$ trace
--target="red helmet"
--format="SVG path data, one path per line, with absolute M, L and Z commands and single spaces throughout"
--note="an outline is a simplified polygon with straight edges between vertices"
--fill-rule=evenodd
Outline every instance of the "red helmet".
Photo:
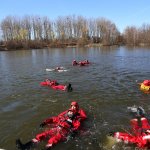
M 74 102 L 71 102 L 71 106 L 75 106 L 78 110 L 79 106 L 78 103 L 76 101 L 72 101 Z
M 150 80 L 144 80 L 143 83 L 145 86 L 150 86 Z
M 72 104 L 70 105 L 77 106 L 78 106 L 78 103 L 75 101 L 74 101 L 70 103 Z

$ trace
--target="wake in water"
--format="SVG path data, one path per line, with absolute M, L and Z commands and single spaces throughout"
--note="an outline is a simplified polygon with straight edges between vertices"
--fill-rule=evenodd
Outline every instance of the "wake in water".
M 67 72 L 68 70 L 63 67 L 58 67 L 54 68 L 46 68 L 46 71 L 49 72 L 54 72 L 52 71 L 59 72 Z

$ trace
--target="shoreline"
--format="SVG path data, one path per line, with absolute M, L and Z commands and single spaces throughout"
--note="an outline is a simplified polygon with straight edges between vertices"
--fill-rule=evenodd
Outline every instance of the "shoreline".
M 120 45 L 115 44 L 117 45 L 105 45 L 98 43 L 100 44 L 89 44 L 81 46 L 77 45 L 73 45 L 63 46 L 62 45 L 58 46 L 47 46 L 36 48 L 38 47 L 28 48 L 23 48 L 17 49 L 19 48 L 13 49 L 15 48 L 10 49 L 6 48 L 8 47 L 0 46 L 0 51 L 12 51 L 19 50 L 17 51 L 26 50 L 39 49 L 43 49 L 47 48 L 45 49 L 56 48 L 82 48 L 97 47 L 107 47 L 118 46 L 122 46 Z
M 100 48 L 104 47 L 102 48 L 107 47 L 121 46 L 132 47 L 140 47 L 138 48 L 143 47 L 150 47 L 149 45 L 145 44 L 141 44 L 137 46 L 131 45 L 116 44 L 112 45 L 104 45 L 99 43 L 97 44 L 88 44 L 83 46 L 75 45 L 62 46 L 64 47 L 60 46 L 62 45 L 58 46 L 48 46 L 44 47 L 46 46 L 42 47 L 40 47 L 36 48 L 38 47 L 28 48 L 22 48 L 18 49 L 20 48 L 12 49 L 14 48 L 10 49 L 9 49 L 3 45 L 0 45 L 0 51 L 17 51 L 26 50 L 39 49 L 43 49 L 58 48 L 83 48 L 98 47 L 102 47 Z

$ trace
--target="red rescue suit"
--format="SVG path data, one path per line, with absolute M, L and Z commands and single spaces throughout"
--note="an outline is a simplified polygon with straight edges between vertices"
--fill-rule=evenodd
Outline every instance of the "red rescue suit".
M 85 64 L 89 64 L 89 62 L 90 61 L 86 60 L 82 62 Z
M 78 64 L 75 59 L 72 63 L 73 66 L 76 65 L 84 66 L 89 64 L 89 61 L 88 60 L 82 61 L 81 60 Z
M 87 64 L 83 62 L 79 62 L 80 67 L 81 66 L 85 66 Z
M 48 86 L 55 90 L 60 90 L 65 91 L 67 87 L 66 85 L 62 85 L 58 84 L 56 80 L 50 81 L 51 80 L 47 80 L 45 81 L 40 83 L 41 86 Z
M 62 116 L 62 112 L 61 114 L 55 117 L 51 117 L 51 118 L 45 120 L 44 123 L 49 124 L 54 124 L 54 127 L 49 130 L 46 131 L 42 133 L 37 135 L 36 138 L 36 140 L 40 141 L 45 139 L 45 138 L 50 136 L 49 141 L 48 139 L 48 144 L 53 144 L 51 145 L 58 143 L 60 141 L 65 140 L 69 133 L 71 133 L 71 132 L 76 130 L 80 127 L 80 123 L 76 118 L 76 116 L 73 117 L 75 118 L 71 120 L 66 114 L 68 113 L 64 113 Z
M 57 81 L 55 80 L 51 80 L 53 81 L 46 79 L 45 81 L 40 83 L 41 86 L 49 86 L 58 85 Z
M 52 85 L 51 88 L 53 88 L 55 90 L 60 90 L 65 91 L 67 87 L 66 85 Z
M 78 109 L 77 107 L 77 110 L 73 110 L 75 115 L 76 115 L 76 119 L 80 121 L 85 121 L 83 120 L 87 119 L 87 116 L 84 110 L 82 109 Z M 61 116 L 62 116 L 67 113 L 68 110 L 65 111 L 58 115 Z M 71 109 L 72 108 L 68 109 L 71 110 Z
M 142 119 L 141 117 L 141 128 L 138 124 L 138 120 L 136 119 L 132 119 L 131 122 L 132 132 L 133 132 L 132 134 L 128 133 L 116 132 L 114 135 L 114 137 L 118 140 L 124 141 L 126 143 L 131 143 L 135 144 L 140 148 L 150 148 L 150 124 L 149 124 L 147 119 L 143 117 Z
M 86 61 L 83 61 L 79 62 L 80 67 L 81 66 L 85 66 L 89 64 L 89 62 L 85 60 Z
M 75 65 L 78 65 L 77 61 L 75 59 L 72 63 L 73 67 Z

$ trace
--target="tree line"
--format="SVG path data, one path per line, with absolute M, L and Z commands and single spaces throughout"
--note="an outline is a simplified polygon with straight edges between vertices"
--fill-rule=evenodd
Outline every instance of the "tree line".
M 1 38 L 2 40 L 0 44 L 5 45 L 7 49 L 21 49 L 51 47 L 79 46 L 92 45 L 96 44 L 101 45 L 108 45 L 108 46 L 112 45 L 125 44 L 130 45 L 149 44 L 150 36 L 150 25 L 144 25 L 139 28 L 133 27 L 135 26 L 128 27 L 124 30 L 123 34 L 120 33 L 115 24 L 111 21 L 104 18 L 86 18 L 82 16 L 77 16 L 73 15 L 71 16 L 59 17 L 55 20 L 51 20 L 47 17 L 31 16 L 18 17 L 12 16 L 8 16 L 2 20 L 0 24 L 1 32 Z

